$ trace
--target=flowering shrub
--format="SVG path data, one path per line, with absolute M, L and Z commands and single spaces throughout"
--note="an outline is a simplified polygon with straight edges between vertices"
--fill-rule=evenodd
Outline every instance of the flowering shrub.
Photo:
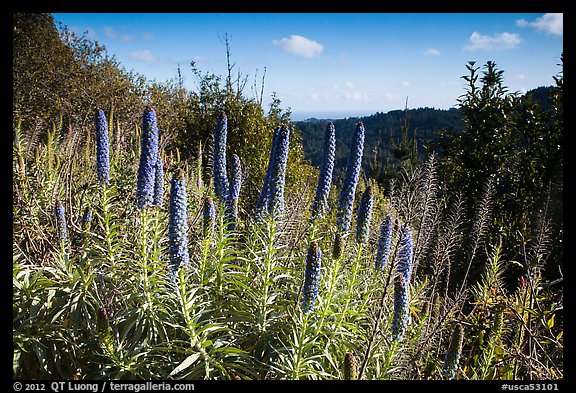
M 326 126 L 323 161 L 318 178 L 286 185 L 291 128 L 282 125 L 275 130 L 266 174 L 252 182 L 256 188 L 245 187 L 241 181 L 255 174 L 233 153 L 226 168 L 226 115 L 221 116 L 215 130 L 213 182 L 200 181 L 202 163 L 180 159 L 178 153 L 167 146 L 160 157 L 156 113 L 148 106 L 143 114 L 141 138 L 115 152 L 107 177 L 114 180 L 114 187 L 93 186 L 94 153 L 59 157 L 54 135 L 31 156 L 16 148 L 13 217 L 13 375 L 15 379 L 508 379 L 563 378 L 561 302 L 540 273 L 547 244 L 546 219 L 531 241 L 526 241 L 526 269 L 516 287 L 507 288 L 504 252 L 480 231 L 465 233 L 461 224 L 463 200 L 445 204 L 443 191 L 430 180 L 430 164 L 400 175 L 388 196 L 372 178 L 353 210 L 363 151 L 364 126 L 356 123 L 346 173 L 336 201 L 330 199 L 334 127 Z M 453 273 L 478 258 L 486 269 L 467 275 L 466 280 Z M 171 175 L 167 209 L 145 207 L 162 206 L 164 195 L 164 164 Z M 249 212 L 256 205 L 259 220 L 238 221 L 238 212 Z M 490 223 L 490 209 L 476 209 L 475 222 Z M 104 161 L 96 151 L 96 162 L 105 184 Z M 104 122 L 97 112 L 97 128 L 104 129 Z M 377 241 L 369 235 L 379 229 Z M 354 218 L 356 234 L 349 228 Z

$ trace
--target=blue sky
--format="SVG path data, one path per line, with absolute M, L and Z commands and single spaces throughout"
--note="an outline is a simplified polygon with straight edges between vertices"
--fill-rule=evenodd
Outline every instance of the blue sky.
M 128 70 L 133 70 L 159 82 L 176 77 L 179 63 L 187 89 L 196 89 L 195 82 L 189 65 L 192 60 L 201 71 L 226 76 L 226 56 L 224 36 L 228 36 L 235 69 L 248 78 L 244 94 L 252 98 L 255 94 L 251 88 L 255 82 L 259 93 L 265 68 L 264 103 L 266 109 L 273 91 L 280 98 L 283 108 L 291 108 L 294 120 L 310 117 L 342 117 L 366 115 L 404 108 L 407 98 L 409 108 L 428 107 L 447 109 L 456 105 L 458 97 L 465 92 L 464 76 L 466 63 L 472 59 L 480 66 L 492 59 L 504 73 L 504 81 L 511 91 L 524 91 L 540 86 L 553 84 L 552 76 L 559 72 L 560 55 L 563 47 L 563 15 L 538 13 L 393 13 L 389 14 L 285 13 L 220 13 L 140 13 L 55 13 L 53 17 L 76 33 L 84 33 L 101 44 Z

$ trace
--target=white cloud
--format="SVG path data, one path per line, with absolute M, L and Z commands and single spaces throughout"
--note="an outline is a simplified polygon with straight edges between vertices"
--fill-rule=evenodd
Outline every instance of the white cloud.
M 441 54 L 441 53 L 438 49 L 432 48 L 427 48 L 424 54 L 428 56 L 440 56 Z
M 403 80 L 401 83 L 403 87 L 410 87 L 411 85 L 409 81 L 407 80 Z
M 114 39 L 114 40 L 118 39 L 122 41 L 123 42 L 127 43 L 135 41 L 137 37 L 133 35 L 128 34 L 120 35 L 118 33 L 114 28 L 109 26 L 105 26 L 104 28 L 104 32 L 107 38 Z M 142 34 L 142 38 L 146 40 L 151 40 L 153 37 L 151 33 L 146 32 Z
M 547 33 L 555 35 L 563 35 L 563 13 L 547 13 L 542 16 L 536 19 L 532 22 L 529 22 L 524 19 L 520 19 L 516 21 L 517 26 L 522 27 L 529 27 L 546 32 Z
M 135 37 L 131 35 L 124 35 L 121 37 L 121 41 L 126 43 L 131 42 L 135 40 Z
M 128 53 L 129 57 L 135 60 L 136 60 L 152 64 L 157 62 L 157 59 L 155 55 L 149 50 L 138 50 Z
M 279 40 L 273 40 L 273 45 L 278 47 L 287 52 L 295 55 L 304 57 L 309 58 L 317 57 L 321 55 L 324 49 L 324 46 L 316 41 L 307 38 L 299 35 L 292 35 L 289 37 L 285 37 Z
M 525 79 L 525 75 L 523 74 L 517 74 L 516 77 L 518 80 L 523 80 Z
M 112 27 L 108 26 L 106 26 L 105 28 L 104 26 L 104 31 L 105 35 L 109 38 L 115 39 L 119 37 L 118 36 L 114 29 Z
M 496 50 L 511 49 L 517 46 L 521 41 L 519 34 L 505 32 L 500 34 L 496 34 L 492 36 L 482 35 L 477 32 L 473 32 L 469 39 L 469 44 L 463 48 L 468 51 L 483 50 Z
M 352 81 L 346 81 L 343 88 L 339 88 L 337 84 L 336 87 L 330 94 L 337 100 L 350 101 L 354 102 L 359 101 L 369 102 L 371 98 L 370 94 L 360 90 L 356 86 Z
M 333 83 L 329 85 L 321 86 L 309 86 L 305 89 L 299 89 L 293 90 L 290 94 L 291 97 L 298 101 L 305 102 L 312 101 L 326 103 L 332 103 L 334 102 L 351 104 L 361 102 L 368 103 L 373 102 L 377 95 L 364 91 L 356 86 L 352 81 L 346 81 L 341 83 Z

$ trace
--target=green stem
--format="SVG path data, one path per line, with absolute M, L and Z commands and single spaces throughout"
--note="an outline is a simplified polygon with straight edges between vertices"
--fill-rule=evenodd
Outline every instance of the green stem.
M 332 302 L 332 298 L 337 279 L 338 279 L 340 271 L 340 267 L 341 257 L 337 258 L 332 258 L 332 262 L 330 266 L 329 286 L 325 298 L 324 303 L 318 324 L 318 331 L 321 331 L 324 321 L 330 310 L 330 307 Z
M 106 246 L 106 259 L 110 267 L 112 275 L 114 274 L 115 270 L 115 266 L 114 239 L 114 235 L 112 232 L 112 218 L 110 210 L 109 202 L 109 187 L 103 183 L 101 186 L 101 199 L 104 227 Z
M 267 227 L 268 231 L 265 246 L 264 267 L 261 290 L 262 290 L 260 306 L 259 307 L 259 315 L 261 320 L 260 327 L 262 333 L 266 330 L 267 322 L 267 312 L 268 296 L 270 285 L 270 276 L 272 268 L 272 262 L 276 251 L 274 243 L 275 237 L 275 222 L 273 221 L 267 223 Z
M 300 362 L 302 357 L 303 347 L 303 340 L 306 333 L 308 320 L 308 314 L 304 314 L 303 317 L 302 324 L 299 326 L 297 323 L 297 328 L 299 327 L 299 333 L 297 338 L 298 342 L 297 343 L 297 347 L 296 358 L 294 364 L 294 368 L 292 371 L 292 379 L 297 380 L 299 379 L 300 369 Z
M 195 329 L 195 324 L 190 316 L 190 311 L 188 307 L 189 302 L 187 300 L 186 296 L 187 292 L 185 272 L 185 268 L 182 267 L 178 269 L 179 289 L 179 299 L 182 313 L 185 321 L 186 329 L 190 342 L 190 347 L 199 352 L 207 365 L 214 363 L 214 361 L 202 346 L 200 341 L 197 336 Z
M 203 286 L 207 284 L 206 273 L 207 266 L 209 255 L 210 255 L 212 239 L 209 236 L 202 240 L 201 254 L 201 258 L 199 267 L 198 271 L 199 279 L 199 283 Z
M 224 262 L 226 243 L 226 221 L 223 216 L 225 215 L 223 206 L 221 206 L 219 217 L 218 236 L 216 246 L 216 252 L 215 252 L 217 260 L 216 269 L 216 297 L 219 302 L 223 296 L 223 272 L 225 261 Z
M 393 265 L 389 263 L 389 267 L 385 285 L 381 295 L 378 312 L 373 328 L 371 336 L 370 336 L 366 351 L 359 373 L 358 379 L 362 379 L 364 373 L 371 355 L 371 353 L 376 336 L 380 328 L 380 323 L 382 316 L 384 308 L 384 304 L 391 278 L 393 269 Z
M 385 361 L 384 365 L 382 369 L 383 370 L 383 374 L 385 377 L 388 373 L 398 346 L 398 341 L 393 341 L 386 355 Z
M 150 287 L 149 283 L 148 274 L 149 269 L 148 265 L 149 259 L 149 251 L 148 253 L 149 243 L 148 235 L 150 224 L 150 217 L 146 208 L 141 211 L 141 237 L 140 235 L 141 248 L 140 246 L 141 253 L 140 257 L 142 273 L 142 281 L 143 291 L 145 295 L 146 299 L 146 310 L 149 315 L 152 311 L 152 301 L 149 287 Z
M 348 285 L 345 302 L 338 323 L 339 327 L 345 316 L 348 311 L 348 307 L 353 293 L 356 285 L 356 281 L 358 269 L 362 258 L 362 253 L 363 247 L 360 243 L 357 247 L 357 251 L 353 267 L 352 268 L 351 273 L 348 279 L 347 275 L 347 283 Z

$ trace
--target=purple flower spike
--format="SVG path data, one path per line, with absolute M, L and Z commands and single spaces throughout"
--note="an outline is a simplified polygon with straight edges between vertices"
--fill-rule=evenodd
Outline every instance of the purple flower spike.
M 392 236 L 393 224 L 391 217 L 387 216 L 382 222 L 381 227 L 376 258 L 376 270 L 383 270 L 387 264 L 390 252 Z
M 234 153 L 231 158 L 230 167 L 230 180 L 228 196 L 227 212 L 229 224 L 228 229 L 233 231 L 236 227 L 238 211 L 238 203 L 239 197 L 242 181 L 242 175 L 241 162 L 239 157 Z
M 312 207 L 312 213 L 310 221 L 312 222 L 318 218 L 322 217 L 327 207 L 327 202 L 332 181 L 332 175 L 334 167 L 335 153 L 335 147 L 336 141 L 334 124 L 330 121 L 326 128 L 324 136 L 323 156 L 315 196 Z
M 361 199 L 357 217 L 357 226 L 356 235 L 357 243 L 363 245 L 367 242 L 369 235 L 370 222 L 371 220 L 373 205 L 373 193 L 372 186 L 368 186 L 364 192 Z
M 61 201 L 57 199 L 55 206 L 55 212 L 57 231 L 57 236 L 60 243 L 64 243 L 68 240 L 67 229 L 67 225 L 64 208 Z
M 164 172 L 163 163 L 161 158 L 160 151 L 157 156 L 156 164 L 155 169 L 155 177 L 154 190 L 153 205 L 159 208 L 162 204 L 164 195 Z
M 215 129 L 214 136 L 213 165 L 213 173 L 215 194 L 222 203 L 226 204 L 228 195 L 228 181 L 226 165 L 226 154 L 227 132 L 227 118 L 226 113 L 222 112 Z
M 159 135 L 156 114 L 152 107 L 146 107 L 143 116 L 142 125 L 141 150 L 137 182 L 137 204 L 139 209 L 143 209 L 153 203 L 155 179 L 155 175 L 156 163 L 158 155 L 158 149 Z
M 169 221 L 168 225 L 170 261 L 174 272 L 180 268 L 188 265 L 189 260 L 187 230 L 188 232 L 187 213 L 187 199 L 186 188 L 183 169 L 179 169 L 173 175 L 171 182 L 171 187 L 169 213 Z
M 285 177 L 289 148 L 289 143 L 290 129 L 284 124 L 280 129 L 272 163 L 273 165 L 271 170 L 269 196 L 268 199 L 268 211 L 271 216 L 278 219 L 283 213 L 284 209 L 284 199 Z
M 318 295 L 320 274 L 321 260 L 321 252 L 317 241 L 312 241 L 309 247 L 306 260 L 305 279 L 302 295 L 301 306 L 304 313 L 306 313 L 312 310 L 317 296 Z
M 337 215 L 336 213 L 338 230 L 344 232 L 349 229 L 351 220 L 356 187 L 358 182 L 360 172 L 362 163 L 365 133 L 363 122 L 358 122 L 351 139 L 350 150 L 345 177 L 338 200 Z
M 110 184 L 109 177 L 110 164 L 109 159 L 109 141 L 107 121 L 104 112 L 100 109 L 96 109 L 95 114 L 96 143 L 97 169 L 97 175 L 99 183 Z

